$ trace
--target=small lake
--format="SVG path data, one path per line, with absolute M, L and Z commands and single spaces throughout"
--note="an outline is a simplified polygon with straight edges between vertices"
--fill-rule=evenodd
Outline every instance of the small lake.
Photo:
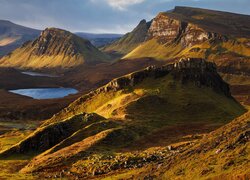
M 36 72 L 26 71 L 20 73 L 31 76 L 46 77 L 60 77 L 60 76 L 49 74 Z
M 9 92 L 17 94 L 26 96 L 31 97 L 35 99 L 47 99 L 62 98 L 67 96 L 71 94 L 75 94 L 79 92 L 75 89 L 71 88 L 32 88 L 30 89 L 25 89 L 9 90 Z

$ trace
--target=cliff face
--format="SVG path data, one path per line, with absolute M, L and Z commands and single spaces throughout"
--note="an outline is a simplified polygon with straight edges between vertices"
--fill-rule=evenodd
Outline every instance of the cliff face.
M 14 51 L 10 54 L 2 58 L 0 62 L 0 66 L 5 67 L 13 67 L 17 68 L 26 69 L 59 68 L 63 69 L 66 68 L 75 67 L 84 64 L 94 64 L 109 60 L 109 58 L 92 45 L 89 41 L 81 38 L 67 31 L 55 28 L 48 28 L 41 32 L 40 36 L 35 40 L 31 42 L 26 42 L 19 48 Z
M 184 21 L 178 19 L 172 18 L 165 13 L 160 13 L 160 14 L 155 17 L 157 18 L 154 18 L 147 34 L 147 40 L 153 39 L 154 38 L 158 40 L 161 44 L 166 44 L 176 43 L 174 44 L 180 43 L 183 48 L 191 47 L 197 44 L 200 44 L 207 41 L 208 40 L 214 40 L 212 41 L 218 40 L 222 41 L 222 42 L 227 40 L 227 37 L 219 34 L 215 32 L 209 32 L 202 28 L 197 25 Z

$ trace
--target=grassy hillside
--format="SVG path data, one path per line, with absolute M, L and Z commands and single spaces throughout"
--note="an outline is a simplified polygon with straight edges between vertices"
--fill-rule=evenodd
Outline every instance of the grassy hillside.
M 183 60 L 178 63 L 159 68 L 151 67 L 145 69 L 114 80 L 102 87 L 80 98 L 45 123 L 34 132 L 22 141 L 1 153 L 1 157 L 12 157 L 20 154 L 31 155 L 38 154 L 20 171 L 23 173 L 38 172 L 41 177 L 48 177 L 55 173 L 58 177 L 61 171 L 71 173 L 62 173 L 63 176 L 84 177 L 88 176 L 91 171 L 93 175 L 97 175 L 99 171 L 96 164 L 94 169 L 87 168 L 88 174 L 84 173 L 86 169 L 79 167 L 89 158 L 90 162 L 93 162 L 95 157 L 109 156 L 111 154 L 117 154 L 119 160 L 123 155 L 118 154 L 127 151 L 142 151 L 148 148 L 156 146 L 166 146 L 173 143 L 179 143 L 200 138 L 200 134 L 212 131 L 216 128 L 221 126 L 244 112 L 244 108 L 233 99 L 230 95 L 228 87 L 216 72 L 213 64 L 197 59 Z M 150 162 L 155 160 L 153 157 L 153 152 L 146 153 Z M 139 154 L 132 154 L 139 158 L 144 158 Z M 129 158 L 131 154 L 123 154 Z M 182 66 L 186 63 L 191 63 L 187 66 Z M 168 156 L 168 151 L 164 155 Z
M 184 48 L 178 43 L 168 44 L 170 43 L 163 44 L 159 43 L 156 39 L 152 39 L 145 42 L 123 57 L 123 59 L 132 59 L 136 58 L 149 57 L 153 58 L 157 60 L 168 61 L 172 61 L 177 58 L 183 57 L 204 58 L 208 59 L 208 60 L 216 63 L 221 71 L 229 73 L 234 73 L 236 74 L 245 73 L 249 74 L 250 65 L 249 60 L 250 62 L 250 48 L 246 45 L 249 41 L 249 39 L 242 39 L 228 40 L 227 42 L 219 43 L 215 43 L 207 41 L 200 44 L 195 45 L 191 47 Z

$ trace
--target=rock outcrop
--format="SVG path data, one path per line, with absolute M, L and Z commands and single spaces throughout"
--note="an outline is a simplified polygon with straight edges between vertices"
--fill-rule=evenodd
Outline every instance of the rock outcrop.
M 106 92 L 114 90 L 115 91 L 120 90 L 128 86 L 134 86 L 140 83 L 145 79 L 149 77 L 155 78 L 159 78 L 164 76 L 170 73 L 178 80 L 184 82 L 190 80 L 194 82 L 199 86 L 205 86 L 210 87 L 221 93 L 223 93 L 228 96 L 230 96 L 229 86 L 223 81 L 219 75 L 216 70 L 216 66 L 214 63 L 208 62 L 203 59 L 189 58 L 186 59 L 182 58 L 178 62 L 160 67 L 150 66 L 145 69 L 141 71 L 138 71 L 122 77 L 113 80 L 106 85 L 94 91 L 89 94 L 91 96 L 95 94 L 98 94 L 102 92 Z
M 174 18 L 168 15 L 168 13 L 160 13 L 160 14 L 155 17 L 157 18 L 154 18 L 147 34 L 147 40 L 153 39 L 154 38 L 158 40 L 158 42 L 163 44 L 180 43 L 183 48 L 191 47 L 197 44 L 200 44 L 208 40 L 214 41 L 218 40 L 222 42 L 228 40 L 227 36 L 219 34 L 215 32 L 211 32 L 204 29 L 195 24 L 185 21 L 183 21 L 177 18 Z

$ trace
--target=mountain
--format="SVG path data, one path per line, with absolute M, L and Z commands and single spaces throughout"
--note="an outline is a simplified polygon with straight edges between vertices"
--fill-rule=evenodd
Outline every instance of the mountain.
M 29 40 L 32 40 L 39 36 L 40 32 L 39 30 L 34 29 L 18 25 L 13 23 L 9 21 L 4 20 L 0 20 L 0 57 L 9 53 L 20 46 L 25 42 Z
M 147 34 L 147 32 L 150 26 L 150 22 L 146 22 L 146 20 L 142 20 L 135 29 L 131 32 L 124 35 L 123 37 L 116 41 L 102 48 L 103 51 L 107 52 L 111 52 L 119 54 L 124 54 L 128 53 L 135 48 L 144 41 Z
M 189 57 L 204 58 L 216 63 L 220 72 L 235 74 L 239 74 L 250 75 L 250 62 L 250 16 L 231 13 L 188 7 L 176 7 L 171 11 L 163 12 L 158 14 L 152 21 L 148 23 L 149 27 L 144 29 L 145 31 L 141 34 L 140 41 L 126 51 L 121 51 L 125 45 L 121 42 L 117 41 L 107 46 L 104 50 L 121 52 L 125 55 L 122 59 L 130 59 L 146 57 L 151 57 L 160 60 L 171 62 L 181 57 Z M 131 42 L 136 40 L 133 36 Z M 130 33 L 133 34 L 134 30 Z M 127 37 L 125 36 L 121 40 Z
M 90 41 L 81 38 L 67 31 L 55 28 L 47 28 L 42 32 L 38 38 L 33 41 L 27 42 L 17 49 L 10 54 L 5 56 L 0 59 L 0 67 L 12 67 L 22 69 L 46 69 L 55 68 L 62 69 L 76 67 L 80 65 L 87 64 L 94 64 L 106 61 L 108 57 L 91 44 Z
M 124 35 L 120 34 L 98 34 L 88 33 L 80 32 L 76 32 L 75 34 L 85 39 L 88 39 L 94 46 L 99 47 L 106 46 L 104 45 L 110 44 L 116 40 L 122 37 Z
M 244 108 L 232 98 L 229 89 L 228 84 L 223 81 L 217 72 L 214 63 L 207 62 L 202 59 L 181 59 L 177 63 L 166 65 L 160 67 L 150 66 L 147 68 L 113 80 L 104 86 L 88 93 L 83 96 L 45 122 L 26 138 L 17 144 L 1 152 L 0 157 L 5 158 L 14 158 L 17 154 L 19 158 L 33 158 L 26 166 L 22 168 L 21 173 L 28 173 L 32 172 L 42 178 L 55 177 L 87 178 L 95 175 L 99 175 L 107 173 L 113 170 L 117 170 L 123 167 L 131 167 L 139 159 L 131 154 L 135 151 L 142 151 L 145 149 L 156 146 L 163 146 L 184 141 L 188 139 L 196 140 L 200 137 L 198 134 L 209 132 L 221 126 L 245 112 Z M 144 163 L 158 160 L 157 156 L 150 154 L 143 154 L 143 151 L 140 158 Z M 104 164 L 92 163 L 98 161 Z M 117 160 L 112 158 L 117 156 Z M 105 166 L 110 165 L 110 168 Z

